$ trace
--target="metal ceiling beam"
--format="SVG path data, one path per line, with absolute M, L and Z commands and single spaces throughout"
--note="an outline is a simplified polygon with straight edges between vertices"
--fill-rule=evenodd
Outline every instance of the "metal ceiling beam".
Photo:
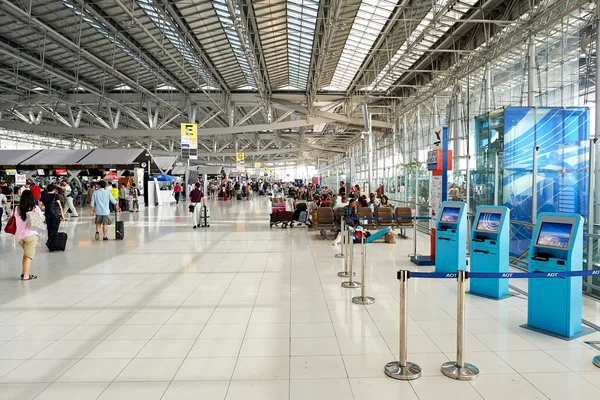
M 84 9 L 89 13 L 99 22 L 105 27 L 109 29 L 115 36 L 115 40 L 123 41 L 126 46 L 135 54 L 144 59 L 144 61 L 150 65 L 173 86 L 184 92 L 187 91 L 186 86 L 175 77 L 171 71 L 167 71 L 164 66 L 158 64 L 154 57 L 149 56 L 146 49 L 143 50 L 126 35 L 122 33 L 123 28 L 117 25 L 116 21 L 109 17 L 105 17 L 106 13 L 103 12 L 97 4 L 91 4 L 83 0 L 73 0 L 78 3 L 80 8 Z M 168 52 L 164 52 L 169 55 L 171 59 L 177 66 L 181 68 L 183 73 L 193 82 L 197 82 Z M 126 9 L 124 10 L 138 25 L 145 33 L 149 34 L 148 30 Z M 155 44 L 160 45 L 158 41 L 153 36 L 149 36 Z M 118 5 L 122 4 L 120 0 L 114 0 Z
M 178 10 L 174 6 L 172 1 L 166 0 L 157 0 L 158 3 L 161 3 L 174 21 L 180 35 L 189 41 L 192 45 L 197 55 L 204 63 L 208 71 L 216 82 L 221 90 L 227 94 L 229 90 L 228 86 L 211 61 L 206 55 L 206 51 L 202 47 L 197 38 L 193 34 L 193 30 L 189 26 L 182 18 Z M 226 110 L 220 110 L 224 112 Z
M 210 96 L 210 93 L 203 89 L 201 83 L 188 72 L 184 65 L 177 60 L 169 51 L 164 51 L 163 53 L 182 70 L 185 75 L 194 82 L 197 86 L 210 100 L 216 107 L 222 110 L 221 105 Z M 156 45 L 163 49 L 163 43 L 159 42 L 157 38 L 136 18 L 134 13 L 130 10 L 127 7 L 121 0 L 115 0 L 116 4 L 133 20 L 152 41 Z M 219 88 L 226 93 L 228 92 L 227 86 L 219 79 L 213 75 L 213 79 L 217 78 L 215 82 L 218 84 Z M 207 70 L 210 74 L 209 68 Z M 183 90 L 187 92 L 187 89 Z
M 331 44 L 339 23 L 339 18 L 343 3 L 343 0 L 331 0 L 329 6 L 333 9 L 330 20 L 324 17 L 325 11 L 329 8 L 325 2 L 321 1 L 318 13 L 318 19 L 315 31 L 315 39 L 313 45 L 313 55 L 311 59 L 311 66 L 309 74 L 307 91 L 308 95 L 308 107 L 311 108 L 316 94 L 319 89 L 321 74 L 322 76 L 324 62 L 329 55 Z M 317 40 L 318 34 L 317 30 L 324 29 L 321 42 Z
M 336 121 L 351 125 L 355 125 L 364 127 L 364 120 L 359 118 L 351 118 L 344 115 L 318 110 L 311 110 L 301 105 L 279 98 L 272 98 L 272 101 L 286 107 L 307 115 L 313 115 L 319 117 L 328 119 L 329 121 Z M 383 121 L 374 120 L 372 122 L 373 127 L 377 128 L 392 129 L 392 124 Z M 315 123 L 316 126 L 319 123 Z
M 67 133 L 75 135 L 85 135 L 115 137 L 180 137 L 181 133 L 179 129 L 149 130 L 118 129 L 114 130 L 100 118 L 101 122 L 108 129 L 82 128 L 72 128 L 55 125 L 32 125 L 20 123 L 12 121 L 0 121 L 0 127 L 17 130 L 28 131 L 56 133 Z M 291 129 L 306 126 L 310 126 L 323 123 L 327 123 L 328 119 L 315 119 L 310 121 L 304 120 L 289 121 L 270 124 L 247 125 L 236 127 L 212 128 L 198 129 L 198 136 L 223 135 L 229 135 L 237 133 Z M 90 110 L 86 108 L 86 112 L 91 112 L 95 115 L 97 115 Z
M 111 72 L 113 76 L 120 80 L 127 85 L 165 105 L 167 108 L 179 111 L 168 102 L 163 100 L 152 92 L 141 85 L 135 80 L 122 73 L 117 69 L 81 47 L 34 16 L 29 15 L 28 11 L 22 9 L 8 0 L 0 0 L 0 4 L 3 10 L 17 19 L 26 25 L 32 25 L 41 30 L 52 40 L 77 54 L 98 67 Z M 42 64 L 37 66 L 45 71 L 45 65 Z M 102 93 L 97 94 L 102 96 Z
M 258 32 L 251 2 L 247 0 L 227 0 L 227 4 L 234 23 L 234 26 L 250 68 L 256 82 L 257 88 L 266 108 L 268 107 L 271 90 L 268 77 L 265 75 L 266 67 L 260 44 L 255 43 L 258 39 Z M 239 11 L 239 17 L 238 17 L 235 10 Z
M 375 55 L 380 49 L 387 37 L 390 32 L 395 25 L 394 21 L 399 21 L 396 23 L 401 23 L 399 20 L 402 13 L 405 11 L 407 4 L 410 0 L 403 0 L 396 8 L 393 15 L 391 17 L 381 33 L 380 34 L 376 43 L 372 47 L 369 52 L 368 57 L 364 61 L 362 65 L 364 67 L 366 67 L 372 62 Z M 346 93 L 349 95 L 354 90 L 356 86 L 360 81 L 365 71 L 361 68 L 356 75 L 350 84 Z
M 509 51 L 516 46 L 522 44 L 530 37 L 557 23 L 563 18 L 589 3 L 589 0 L 549 0 L 540 2 L 535 12 L 529 14 L 526 20 L 519 24 L 507 27 L 503 33 L 496 35 L 482 48 L 473 51 L 453 65 L 452 74 L 440 76 L 433 80 L 428 87 L 420 91 L 414 96 L 400 103 L 398 109 L 401 110 L 398 116 L 404 115 L 413 110 L 422 103 L 430 99 L 441 91 L 451 87 L 459 80 L 464 78 L 478 70 L 482 70 L 490 60 L 495 60 Z

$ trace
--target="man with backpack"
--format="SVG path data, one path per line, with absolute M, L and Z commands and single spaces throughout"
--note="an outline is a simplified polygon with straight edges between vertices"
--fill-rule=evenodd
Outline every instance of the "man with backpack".
M 204 195 L 200 189 L 200 184 L 196 182 L 194 189 L 191 191 L 189 196 L 190 200 L 190 208 L 193 207 L 193 229 L 195 229 L 201 225 L 201 211 L 202 207 L 206 207 L 206 201 Z M 198 203 L 201 203 L 199 208 Z
M 41 197 L 40 201 L 43 205 L 43 209 L 45 214 L 45 220 L 47 227 L 49 237 L 54 234 L 58 233 L 61 220 L 64 220 L 64 213 L 60 199 L 55 184 L 49 184 L 44 195 Z
M 79 217 L 74 202 L 72 189 L 67 180 L 63 180 L 62 185 L 63 193 L 66 199 L 66 204 L 68 209 L 72 214 L 73 217 Z

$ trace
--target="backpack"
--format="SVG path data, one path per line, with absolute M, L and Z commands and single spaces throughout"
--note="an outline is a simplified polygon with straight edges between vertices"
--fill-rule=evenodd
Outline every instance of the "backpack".
M 56 193 L 53 199 L 47 207 L 48 208 L 47 212 L 49 217 L 56 219 L 60 219 L 62 216 L 60 208 L 56 202 L 59 196 Z

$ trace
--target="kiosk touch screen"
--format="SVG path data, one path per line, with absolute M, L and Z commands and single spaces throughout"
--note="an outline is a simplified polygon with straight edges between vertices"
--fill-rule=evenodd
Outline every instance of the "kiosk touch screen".
M 573 225 L 568 223 L 546 222 L 542 222 L 536 242 L 536 246 L 543 247 L 561 249 L 567 249 L 569 246 Z
M 440 217 L 440 222 L 451 223 L 457 223 L 458 221 L 461 208 L 457 207 L 444 207 L 442 213 Z
M 500 227 L 500 222 L 503 214 L 497 213 L 492 213 L 484 212 L 479 214 L 479 218 L 477 222 L 475 230 L 477 231 L 484 232 L 497 233 Z

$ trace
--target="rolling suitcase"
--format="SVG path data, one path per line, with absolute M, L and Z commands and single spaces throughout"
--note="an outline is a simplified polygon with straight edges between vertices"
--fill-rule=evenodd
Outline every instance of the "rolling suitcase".
M 201 219 L 200 223 L 200 227 L 210 227 L 210 210 L 207 206 L 203 206 L 201 211 L 201 215 L 200 219 Z
M 115 210 L 115 240 L 124 240 L 124 222 L 117 219 L 117 213 Z
M 64 232 L 58 232 L 50 235 L 46 243 L 47 248 L 50 252 L 57 251 L 65 251 L 68 235 Z

